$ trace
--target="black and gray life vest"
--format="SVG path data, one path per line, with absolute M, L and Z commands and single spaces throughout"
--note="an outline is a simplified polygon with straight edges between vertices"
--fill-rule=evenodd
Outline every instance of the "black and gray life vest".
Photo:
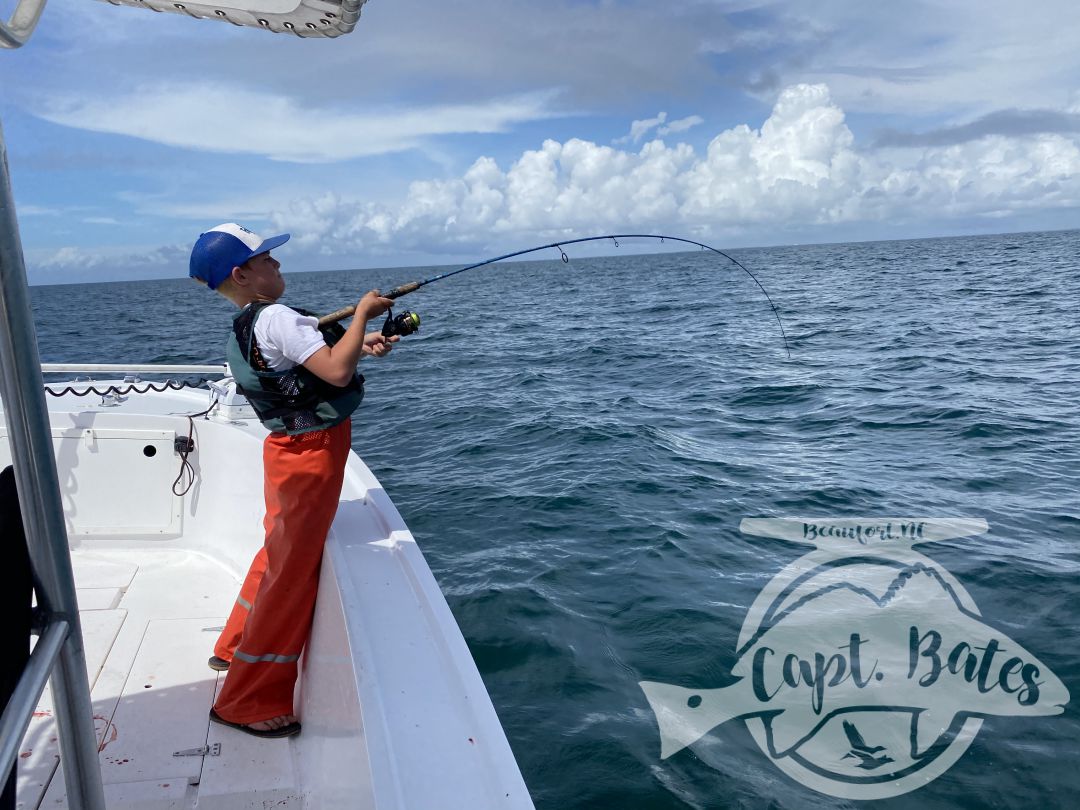
M 245 307 L 234 317 L 233 330 L 227 344 L 226 357 L 239 391 L 246 397 L 264 425 L 271 431 L 294 435 L 332 427 L 350 416 L 360 404 L 364 396 L 363 376 L 356 373 L 345 387 L 331 385 L 300 365 L 279 372 L 269 367 L 258 348 L 254 335 L 255 321 L 268 303 L 260 302 Z M 319 328 L 328 345 L 334 346 L 346 332 L 338 323 Z M 294 306 L 295 311 L 307 317 L 315 314 Z

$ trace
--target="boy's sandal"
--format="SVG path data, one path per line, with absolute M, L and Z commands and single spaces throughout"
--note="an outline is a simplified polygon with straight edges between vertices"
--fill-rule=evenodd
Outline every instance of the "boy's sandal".
M 260 738 L 283 738 L 293 736 L 300 733 L 301 725 L 298 721 L 275 729 L 267 729 L 263 730 L 255 729 L 247 725 L 228 721 L 219 716 L 215 710 L 211 708 L 209 715 L 211 721 L 221 724 Z

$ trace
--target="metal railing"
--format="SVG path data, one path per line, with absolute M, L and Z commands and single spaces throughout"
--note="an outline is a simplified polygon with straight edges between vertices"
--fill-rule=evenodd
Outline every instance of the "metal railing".
M 41 693 L 51 676 L 60 749 L 64 767 L 68 806 L 74 810 L 105 810 L 103 791 L 81 629 L 44 390 L 21 245 L 10 184 L 5 142 L 0 128 L 0 384 L 23 523 L 36 580 L 39 615 L 43 621 L 37 646 L 0 720 L 0 776 L 9 773 Z
M 230 373 L 227 365 L 187 365 L 123 364 L 78 364 L 44 363 L 40 367 L 43 373 L 105 373 L 121 375 L 136 374 L 219 374 L 226 377 Z

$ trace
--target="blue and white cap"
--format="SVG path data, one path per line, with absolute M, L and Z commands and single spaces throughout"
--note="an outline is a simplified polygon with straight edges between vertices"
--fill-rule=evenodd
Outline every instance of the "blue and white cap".
M 230 276 L 233 268 L 242 265 L 252 257 L 276 248 L 288 241 L 290 234 L 283 234 L 264 239 L 241 225 L 234 223 L 223 223 L 201 234 L 194 246 L 190 257 L 189 276 L 205 282 L 212 291 Z

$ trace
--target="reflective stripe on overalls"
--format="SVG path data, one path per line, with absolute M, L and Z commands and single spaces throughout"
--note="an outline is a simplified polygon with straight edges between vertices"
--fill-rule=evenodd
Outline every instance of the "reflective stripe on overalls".
M 266 568 L 266 549 L 264 544 L 257 553 L 252 562 L 225 626 L 214 648 L 214 655 L 226 661 L 232 661 L 234 652 L 240 641 L 242 632 Z
M 298 660 L 308 636 L 313 615 L 324 542 L 337 509 L 351 438 L 350 419 L 331 428 L 292 436 L 273 432 L 264 441 L 264 464 L 266 511 L 264 549 L 255 557 L 241 591 L 241 598 L 253 605 L 249 613 L 238 600 L 214 652 L 232 663 L 214 708 L 221 717 L 231 722 L 247 724 L 293 713 L 293 698 Z M 233 639 L 243 616 L 247 614 L 238 644 Z

